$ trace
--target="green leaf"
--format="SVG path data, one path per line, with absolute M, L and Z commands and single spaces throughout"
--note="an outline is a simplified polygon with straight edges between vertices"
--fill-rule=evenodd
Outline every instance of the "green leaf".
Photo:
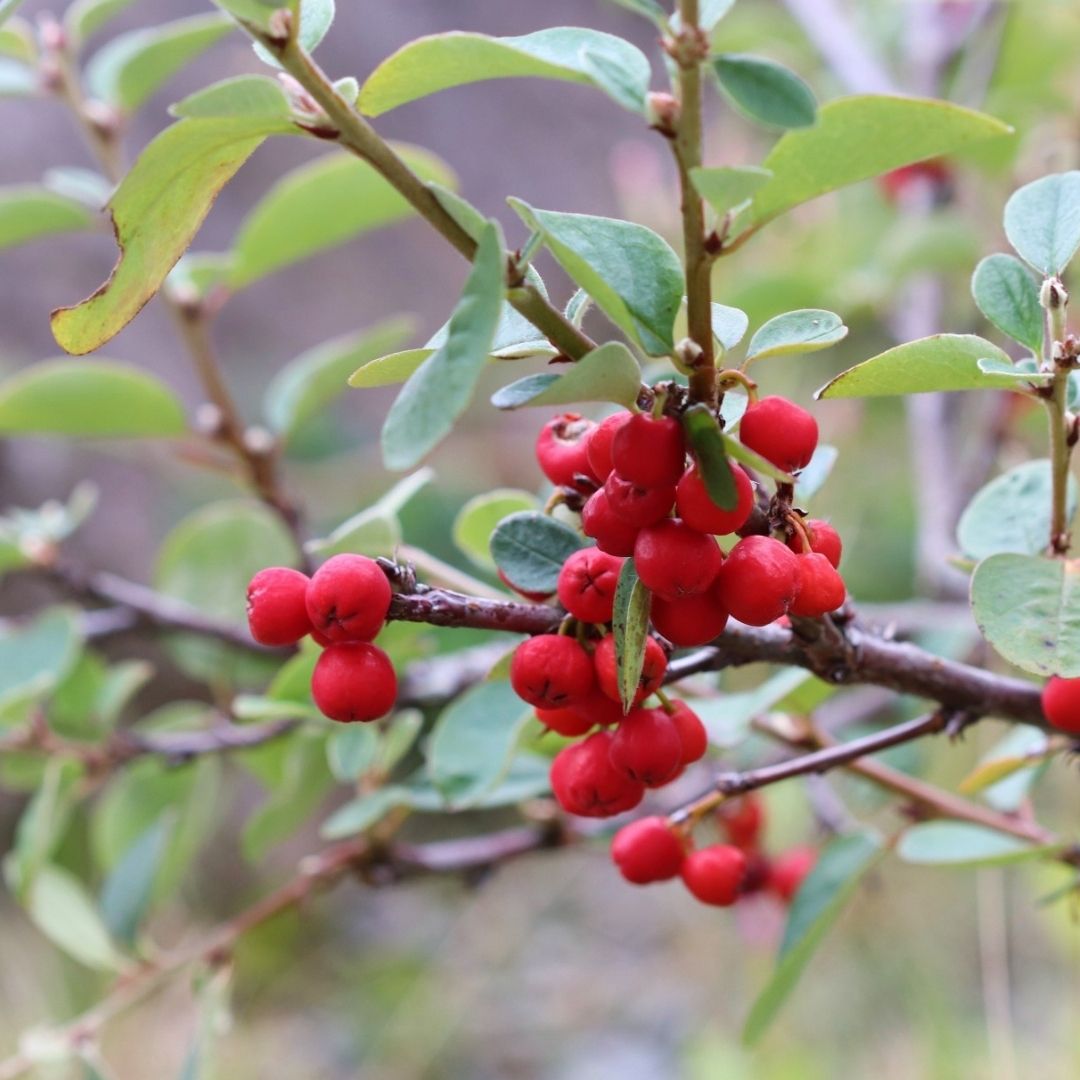
M 496 564 L 514 588 L 526 593 L 553 593 L 556 588 L 558 576 L 564 562 L 571 554 L 585 546 L 585 542 L 573 529 L 539 512 L 521 512 L 510 515 L 502 521 L 491 536 L 491 554 Z
M 767 58 L 746 54 L 721 54 L 712 59 L 712 65 L 722 90 L 737 110 L 749 119 L 770 128 L 801 128 L 814 125 L 817 105 L 813 92 L 804 80 L 784 66 Z
M 1014 665 L 1030 673 L 1043 676 L 1057 674 L 1067 678 L 1080 677 L 1080 563 L 1069 560 L 1044 558 L 1020 554 L 1003 553 L 990 556 L 978 565 L 970 585 L 974 617 L 982 633 L 1000 655 Z
M 631 710 L 640 684 L 648 638 L 651 595 L 639 579 L 633 559 L 626 559 L 622 566 L 617 584 L 612 622 L 615 645 L 619 691 L 624 714 Z
M 993 359 L 1012 366 L 1010 357 L 995 345 L 974 335 L 940 334 L 897 346 L 841 373 L 817 392 L 816 397 L 823 399 L 914 394 L 928 392 L 1015 388 L 1016 383 L 1012 376 L 985 372 L 979 366 L 979 359 Z
M 274 121 L 290 121 L 292 114 L 290 104 L 279 83 L 267 76 L 255 75 L 241 75 L 218 82 L 200 90 L 169 107 L 169 114 L 178 118 L 230 118 L 243 117 Z
M 495 562 L 491 554 L 490 545 L 493 532 L 502 520 L 514 513 L 535 511 L 539 508 L 537 499 L 531 493 L 514 489 L 497 489 L 474 497 L 463 506 L 453 525 L 452 534 L 456 546 L 476 564 L 486 569 L 495 569 Z
M 366 793 L 340 807 L 324 821 L 319 830 L 321 837 L 328 840 L 336 840 L 366 832 L 386 816 L 392 809 L 410 804 L 409 793 L 403 786 L 394 784 L 382 787 Z
M 728 457 L 747 465 L 757 473 L 767 476 L 782 483 L 791 484 L 795 482 L 795 478 L 743 444 L 733 436 L 723 432 L 722 437 Z
M 38 58 L 38 50 L 34 32 L 29 23 L 22 19 L 14 19 L 0 27 L 0 54 L 28 65 L 36 65 Z
M 713 335 L 722 346 L 725 351 L 729 351 L 738 345 L 744 337 L 749 324 L 748 315 L 740 309 L 712 302 L 711 309 L 711 323 Z
M 491 79 L 533 76 L 595 85 L 623 106 L 637 112 L 643 109 L 651 75 L 648 59 L 636 47 L 618 37 L 592 30 L 575 28 L 554 28 L 519 37 L 496 38 L 476 33 L 453 32 L 423 37 L 409 43 L 380 64 L 363 84 L 358 103 L 360 110 L 371 117 L 445 89 Z
M 746 361 L 749 362 L 771 356 L 790 355 L 819 351 L 828 348 L 847 337 L 848 329 L 839 316 L 831 312 L 817 309 L 803 309 L 779 315 L 769 320 L 755 332 L 748 346 Z
M 491 398 L 492 404 L 501 409 L 511 410 L 525 406 L 548 406 L 572 404 L 582 402 L 612 402 L 629 408 L 634 406 L 641 389 L 641 373 L 639 365 L 627 347 L 619 342 L 611 342 L 592 350 L 565 371 L 564 375 L 545 373 L 530 375 L 498 390 Z
M 156 137 L 145 149 L 109 203 L 122 256 L 110 279 L 88 299 L 73 307 L 59 309 L 52 314 L 53 334 L 68 353 L 83 354 L 97 349 L 122 329 L 156 292 L 197 231 L 220 190 L 269 134 L 290 130 L 281 121 L 230 119 L 181 120 Z
M 82 641 L 75 615 L 66 608 L 50 608 L 28 625 L 0 630 L 0 713 L 16 702 L 31 700 L 47 693 L 61 681 L 73 667 L 78 658 Z
M 100 894 L 100 905 L 107 931 L 118 941 L 129 946 L 134 945 L 141 925 L 153 898 L 156 879 L 164 859 L 175 823 L 175 817 L 167 811 L 137 838 L 106 878 Z
M 1000 331 L 1030 349 L 1035 356 L 1041 355 L 1044 333 L 1044 314 L 1040 304 L 1038 286 L 1029 272 L 1019 260 L 1010 255 L 998 253 L 985 258 L 976 266 L 971 285 L 974 299 L 981 312 Z
M 697 190 L 719 216 L 736 212 L 745 206 L 751 199 L 773 176 L 768 169 L 750 166 L 741 167 L 695 168 L 691 170 L 692 181 Z
M 838 837 L 823 849 L 817 863 L 798 891 L 791 906 L 776 969 L 770 981 L 754 1003 L 743 1032 L 744 1043 L 752 1045 L 760 1039 L 791 992 L 810 959 L 868 871 L 877 864 L 884 854 L 883 843 L 875 833 L 865 830 Z
M 83 778 L 82 768 L 73 760 L 50 756 L 46 762 L 37 789 L 18 821 L 11 851 L 5 862 L 5 873 L 11 889 L 24 899 L 39 870 L 52 859 L 62 840 L 80 796 L 79 785 Z
M 0 384 L 0 434 L 51 435 L 66 437 L 137 438 L 168 438 L 182 436 L 186 429 L 183 406 L 171 390 L 156 378 L 134 367 L 114 362 L 96 359 L 92 361 L 53 360 L 32 365 Z
M 295 13 L 299 8 L 300 0 L 213 0 L 216 5 L 231 15 L 242 25 L 265 31 L 269 28 L 270 17 L 276 9 L 285 8 Z
M 1066 268 L 1080 245 L 1080 171 L 1071 171 L 1041 178 L 1018 189 L 1005 204 L 1004 227 L 1008 240 L 1026 262 L 1045 276 L 1059 275 Z
M 326 752 L 328 765 L 333 776 L 342 783 L 353 783 L 371 768 L 375 761 L 379 744 L 379 730 L 371 724 L 351 724 L 334 731 L 326 741 Z
M 689 407 L 682 415 L 682 424 L 689 444 L 696 460 L 710 500 L 721 509 L 730 510 L 737 506 L 738 495 L 723 436 L 716 419 L 708 406 L 699 403 Z
M 67 871 L 55 866 L 46 866 L 39 871 L 28 892 L 26 903 L 28 913 L 38 929 L 67 954 L 88 967 L 108 971 L 119 970 L 125 962 L 108 932 L 91 898 L 80 881 Z
M 811 499 L 825 483 L 832 471 L 838 458 L 839 453 L 836 447 L 819 443 L 810 462 L 800 473 L 798 479 L 798 500 L 805 501 Z
M 146 29 L 136 30 L 116 37 L 92 57 L 85 70 L 88 89 L 98 98 L 128 112 L 136 110 L 161 86 L 188 63 L 235 28 L 233 21 L 225 15 L 210 13 L 188 17 Z
M 915 162 L 954 152 L 974 142 L 1009 134 L 1012 128 L 986 115 L 941 101 L 883 95 L 860 95 L 832 101 L 819 108 L 815 127 L 786 133 L 775 145 L 762 164 L 773 173 L 773 178 L 755 194 L 751 210 L 751 223 L 755 228 L 800 204 L 837 189 Z
M 1048 459 L 1039 459 L 1022 464 L 997 477 L 979 491 L 966 508 L 957 526 L 957 538 L 961 551 L 970 558 L 977 561 L 995 554 L 1009 552 L 1036 556 L 1047 549 L 1051 523 L 1052 487 L 1052 466 Z M 1071 520 L 1077 511 L 1078 490 L 1075 478 L 1069 476 L 1067 516 Z
M 478 246 L 473 267 L 451 320 L 446 342 L 411 375 L 388 412 L 382 431 L 383 460 L 388 468 L 401 470 L 413 467 L 449 433 L 470 402 L 494 339 L 503 302 L 504 286 L 504 256 L 501 231 L 494 222 L 485 229 Z
M 981 793 L 994 808 L 1005 813 L 1015 813 L 1019 811 L 1032 785 L 1048 765 L 1047 756 L 1051 752 L 1049 735 L 1045 730 L 1027 725 L 1017 725 L 981 759 L 977 767 L 965 777 L 958 786 L 958 791 L 965 795 Z
M 382 774 L 387 774 L 403 761 L 414 745 L 424 726 L 424 714 L 418 709 L 406 709 L 395 713 L 389 727 L 384 731 L 379 749 L 376 767 Z
M 227 284 L 236 291 L 270 274 L 345 243 L 357 236 L 402 221 L 416 213 L 410 203 L 367 162 L 339 151 L 302 165 L 278 181 L 242 222 L 233 247 L 233 262 Z M 452 186 L 457 180 L 442 160 L 422 148 L 394 144 L 397 152 L 420 177 Z
M 523 726 L 533 714 L 531 709 L 524 707 L 508 682 L 492 681 L 478 684 L 453 701 L 437 718 L 427 752 L 428 769 L 432 780 L 453 809 L 463 809 L 474 805 L 506 775 Z
M 1060 849 L 1061 845 L 1036 845 L 1013 836 L 978 825 L 956 821 L 935 821 L 912 826 L 903 833 L 896 848 L 897 855 L 906 862 L 924 865 L 995 866 L 1040 857 Z
M 313 52 L 322 41 L 331 27 L 335 13 L 335 0 L 290 0 L 287 5 L 277 2 L 275 6 L 290 6 L 294 12 L 299 12 L 299 27 L 297 38 L 301 48 L 307 52 Z M 276 57 L 260 44 L 256 43 L 254 49 L 257 55 L 266 63 L 277 68 L 281 66 Z
M 673 326 L 683 301 L 684 283 L 679 257 L 661 237 L 643 226 L 621 220 L 537 210 L 518 199 L 509 199 L 510 205 L 528 226 L 542 233 L 546 246 L 575 283 L 590 295 L 600 309 L 650 355 L 666 355 L 674 349 Z
M 0 188 L 0 250 L 17 246 L 45 236 L 94 228 L 100 219 L 93 211 L 75 200 L 34 185 L 20 185 Z
M 102 28 L 113 18 L 132 5 L 133 0 L 75 0 L 67 9 L 64 16 L 64 26 L 73 42 L 77 46 Z
M 367 330 L 325 342 L 305 352 L 281 369 L 271 380 L 265 391 L 264 409 L 270 428 L 287 442 L 300 427 L 327 407 L 347 389 L 349 377 L 357 367 L 393 349 L 412 333 L 413 322 L 412 318 L 397 316 L 386 320 Z

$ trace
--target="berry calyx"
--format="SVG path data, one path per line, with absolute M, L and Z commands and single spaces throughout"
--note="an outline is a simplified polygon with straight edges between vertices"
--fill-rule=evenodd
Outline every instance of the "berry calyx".
M 676 485 L 685 468 L 685 443 L 681 424 L 675 418 L 664 416 L 655 418 L 647 414 L 635 414 L 617 430 L 612 443 L 612 459 L 615 472 L 624 479 L 646 488 L 659 488 Z
M 790 614 L 805 617 L 819 617 L 842 606 L 846 598 L 846 588 L 840 575 L 825 555 L 812 552 L 797 557 L 799 572 L 799 585 L 796 597 L 789 607 Z
M 719 584 L 720 593 L 732 617 L 749 626 L 764 626 L 785 614 L 796 596 L 799 583 L 799 560 L 786 545 L 770 537 L 754 535 L 740 540 L 731 551 L 724 563 Z
M 255 641 L 268 646 L 285 646 L 295 644 L 312 630 L 306 607 L 306 594 L 310 578 L 295 569 L 283 567 L 271 567 L 259 571 L 250 581 L 247 591 L 247 616 L 250 632 Z
M 677 487 L 676 504 L 678 516 L 691 527 L 701 532 L 716 535 L 723 535 L 737 532 L 746 523 L 754 507 L 754 491 L 752 482 L 744 469 L 736 465 L 730 466 L 736 490 L 737 500 L 734 508 L 726 510 L 719 507 L 711 499 L 696 463 L 685 472 Z
M 739 436 L 742 443 L 778 467 L 788 472 L 797 472 L 809 464 L 818 443 L 818 424 L 811 414 L 786 398 L 772 396 L 759 399 L 748 407 L 740 423 Z
M 535 708 L 556 709 L 570 707 L 586 699 L 595 686 L 595 678 L 592 660 L 583 647 L 572 637 L 546 633 L 527 640 L 517 647 L 511 662 L 510 675 L 511 685 L 519 697 Z
M 607 417 L 592 430 L 587 439 L 586 448 L 589 470 L 602 484 L 613 470 L 612 447 L 616 433 L 630 419 L 632 414 L 628 412 L 620 412 Z
M 681 647 L 689 647 L 707 644 L 716 638 L 725 628 L 729 615 L 724 603 L 723 592 L 717 582 L 709 590 L 698 595 L 671 600 L 658 596 L 653 597 L 650 614 L 654 629 L 674 645 Z
M 817 851 L 811 846 L 793 848 L 774 859 L 769 868 L 767 887 L 786 903 L 791 903 L 805 879 L 812 870 L 817 860 Z
M 312 674 L 311 689 L 313 700 L 322 713 L 332 720 L 343 723 L 372 721 L 386 715 L 393 707 L 397 692 L 397 681 L 393 666 L 388 656 L 379 648 L 368 642 L 340 642 L 328 646 L 319 657 Z
M 554 486 L 568 487 L 586 494 L 594 489 L 596 481 L 589 466 L 586 449 L 588 437 L 595 427 L 594 423 L 575 413 L 566 413 L 557 416 L 545 424 L 538 436 L 535 449 L 537 459 L 543 473 Z
M 679 519 L 667 519 L 640 531 L 634 547 L 634 563 L 641 581 L 654 594 L 669 600 L 693 596 L 704 592 L 715 582 L 723 564 L 723 555 L 715 540 L 710 536 L 691 528 Z
M 586 734 L 595 724 L 585 716 L 572 708 L 550 709 L 537 708 L 536 717 L 547 729 L 565 737 L 575 737 Z
M 1041 700 L 1043 712 L 1048 722 L 1057 729 L 1071 735 L 1080 735 L 1080 678 L 1067 679 L 1057 676 L 1052 676 L 1042 690 Z
M 621 557 L 632 555 L 639 530 L 617 515 L 611 506 L 604 488 L 600 489 L 589 498 L 582 511 L 581 521 L 584 534 L 595 540 L 598 548 L 606 553 Z
M 612 511 L 629 525 L 639 528 L 656 523 L 668 515 L 675 501 L 675 487 L 670 485 L 656 488 L 646 488 L 624 479 L 613 471 L 604 483 L 604 491 Z
M 690 853 L 684 860 L 680 871 L 681 877 L 688 890 L 701 902 L 716 906 L 729 906 L 737 900 L 746 869 L 747 860 L 743 852 L 731 845 L 713 845 Z
M 744 851 L 750 851 L 759 847 L 765 823 L 765 810 L 761 799 L 754 793 L 750 792 L 731 802 L 722 804 L 717 816 L 718 822 L 732 845 Z
M 552 791 L 560 805 L 566 812 L 585 817 L 610 817 L 634 808 L 642 800 L 645 789 L 643 785 L 634 781 L 612 764 L 610 754 L 612 735 L 606 731 L 592 733 L 583 741 L 564 748 L 554 758 L 550 772 Z
M 308 586 L 306 594 L 306 610 L 313 626 L 331 641 L 369 641 L 377 635 L 385 622 L 392 596 L 391 588 L 385 574 L 373 559 L 353 554 L 340 554 L 332 557 L 315 572 Z
M 635 707 L 661 686 L 667 667 L 667 657 L 661 645 L 650 636 L 646 641 L 642 670 L 633 703 Z M 601 691 L 614 702 L 620 702 L 617 660 L 614 635 L 608 634 L 598 644 L 593 655 L 597 682 Z
M 802 525 L 809 535 L 811 551 L 825 556 L 835 569 L 839 567 L 842 553 L 842 541 L 840 535 L 828 522 L 818 519 L 805 519 Z M 801 533 L 796 530 L 788 539 L 788 545 L 795 554 L 800 555 L 805 552 Z
M 567 558 L 559 574 L 557 589 L 559 600 L 569 613 L 576 618 L 588 623 L 606 623 L 612 619 L 615 593 L 624 560 L 595 548 L 587 548 L 575 552 Z
M 669 716 L 680 738 L 682 750 L 682 765 L 689 765 L 704 757 L 708 748 L 708 736 L 706 728 L 698 715 L 683 700 L 672 701 L 673 709 Z
M 614 733 L 611 744 L 611 759 L 613 764 L 630 778 L 652 788 L 662 786 L 674 777 L 682 765 L 682 742 L 673 721 L 662 709 L 633 709 L 623 720 Z
M 643 885 L 674 878 L 678 875 L 685 856 L 685 848 L 682 839 L 674 833 L 663 817 L 653 816 L 640 819 L 620 829 L 614 836 L 611 847 L 612 858 L 623 878 L 632 884 Z

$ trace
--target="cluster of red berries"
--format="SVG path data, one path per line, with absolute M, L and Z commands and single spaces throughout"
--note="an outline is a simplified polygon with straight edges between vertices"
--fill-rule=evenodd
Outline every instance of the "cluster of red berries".
M 1053 727 L 1067 734 L 1080 737 L 1080 678 L 1068 679 L 1053 675 L 1048 681 L 1042 691 L 1041 700 L 1044 716 Z
M 765 822 L 764 807 L 757 797 L 751 794 L 722 804 L 716 816 L 716 825 L 727 841 L 694 849 L 685 834 L 660 816 L 645 817 L 617 831 L 610 850 L 621 875 L 632 884 L 648 884 L 680 877 L 692 895 L 703 903 L 727 907 L 743 897 L 766 891 L 789 904 L 816 862 L 816 850 L 808 846 L 795 847 L 771 859 L 761 849 Z
M 372 642 L 385 623 L 393 592 L 385 575 L 376 562 L 359 554 L 334 555 L 310 577 L 291 568 L 271 567 L 258 572 L 247 587 L 247 610 L 250 632 L 256 641 L 269 646 L 292 646 L 309 634 L 323 649 L 313 671 L 311 689 L 316 706 L 329 718 L 339 722 L 370 721 L 390 713 L 397 695 L 397 678 L 389 657 Z

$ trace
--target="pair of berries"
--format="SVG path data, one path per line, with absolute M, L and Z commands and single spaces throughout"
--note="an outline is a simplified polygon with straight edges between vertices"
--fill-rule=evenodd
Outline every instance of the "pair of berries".
M 1050 725 L 1067 734 L 1080 737 L 1080 678 L 1068 679 L 1053 675 L 1043 687 L 1041 698 L 1043 713 Z
M 392 596 L 388 579 L 376 562 L 361 555 L 343 554 L 332 557 L 310 577 L 292 568 L 272 567 L 258 572 L 247 587 L 247 615 L 253 639 L 268 646 L 290 646 L 309 635 L 324 648 L 313 670 L 311 689 L 316 706 L 329 718 L 339 722 L 370 721 L 386 715 L 393 707 L 397 693 L 397 678 L 389 657 L 372 642 L 385 623 Z

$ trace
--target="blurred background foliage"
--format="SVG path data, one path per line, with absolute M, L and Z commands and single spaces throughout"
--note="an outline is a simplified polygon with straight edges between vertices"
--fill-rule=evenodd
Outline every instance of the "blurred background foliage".
M 1061 879 L 1052 869 L 937 871 L 888 862 L 844 917 L 777 1026 L 753 1054 L 739 1048 L 740 1021 L 771 965 L 781 914 L 765 902 L 722 913 L 698 906 L 675 885 L 637 891 L 623 886 L 600 846 L 514 862 L 482 882 L 432 881 L 379 890 L 348 886 L 251 934 L 238 950 L 232 1027 L 221 1037 L 216 1075 L 228 1078 L 420 1077 L 687 1078 L 1062 1078 L 1080 1074 L 1080 937 L 1068 905 L 1036 905 Z M 765 389 L 805 401 L 833 374 L 889 346 L 897 299 L 917 276 L 933 271 L 946 281 L 940 329 L 984 332 L 967 285 L 976 259 L 1002 248 L 1000 206 L 1018 183 L 1080 164 L 1080 10 L 1073 0 L 1021 0 L 997 5 L 949 72 L 943 94 L 1009 121 L 1017 131 L 954 162 L 953 199 L 916 221 L 867 183 L 789 214 L 716 270 L 716 299 L 748 311 L 752 327 L 788 308 L 821 307 L 839 311 L 852 333 L 838 348 L 756 370 Z M 378 123 L 385 135 L 431 148 L 452 166 L 468 199 L 524 239 L 503 198 L 511 193 L 536 206 L 632 218 L 676 240 L 676 182 L 663 141 L 587 88 L 527 80 L 459 88 L 394 112 Z M 246 754 L 243 767 L 210 760 L 181 772 L 143 761 L 66 832 L 59 860 L 93 877 L 94 860 L 125 846 L 167 804 L 182 806 L 194 859 L 164 876 L 155 936 L 166 944 L 221 921 L 282 878 L 316 839 L 330 776 L 296 739 Z M 447 318 L 467 268 L 418 221 L 371 234 L 238 294 L 215 325 L 227 377 L 251 420 L 273 374 L 303 350 L 401 312 L 414 320 L 409 346 L 422 344 Z M 167 445 L 0 441 L 0 506 L 35 506 L 93 480 L 102 502 L 69 545 L 82 562 L 150 581 L 162 543 L 189 514 L 211 501 L 242 495 L 232 483 L 173 458 Z M 857 602 L 894 602 L 917 596 L 915 491 L 902 401 L 832 401 L 814 410 L 840 461 L 813 506 L 845 535 L 845 576 Z M 394 4 L 344 3 L 318 56 L 331 74 L 362 76 L 400 44 L 422 34 L 459 28 L 506 36 L 569 23 L 621 33 L 657 58 L 651 25 L 602 0 L 550 0 L 542 5 L 475 0 L 398 0 Z M 449 537 L 456 511 L 471 495 L 497 487 L 538 488 L 531 443 L 544 412 L 500 415 L 485 400 L 506 372 L 490 372 L 470 414 L 432 458 L 436 478 L 401 513 L 406 540 L 475 573 Z M 374 500 L 394 483 L 378 461 L 378 429 L 394 390 L 348 392 L 332 412 L 306 423 L 288 449 L 287 484 L 305 497 L 316 536 Z M 0 255 L 0 376 L 55 354 L 46 316 L 105 278 L 115 256 L 108 236 L 58 236 Z M 0 1048 L 41 1018 L 71 1016 L 98 998 L 103 981 L 50 948 L 14 904 L 0 899 Z M 104 1046 L 118 1077 L 178 1075 L 199 1018 L 183 979 L 109 1027 Z M 1 183 L 31 182 L 52 166 L 91 164 L 62 108 L 48 98 L 0 99 Z M 781 2 L 744 0 L 720 26 L 726 51 L 762 51 L 801 72 L 823 101 L 845 92 Z M 310 143 L 280 139 L 264 146 L 221 195 L 195 247 L 223 250 L 245 214 L 283 172 L 312 156 Z M 196 407 L 199 389 L 160 304 L 152 304 L 104 352 L 156 372 Z M 210 81 L 254 69 L 248 43 L 234 32 L 181 72 L 138 113 L 127 143 L 132 154 L 167 123 L 166 106 Z M 861 0 L 848 6 L 869 48 L 889 64 L 900 86 L 918 88 L 911 39 L 920 32 L 919 2 Z M 985 473 L 1041 452 L 1042 418 L 1012 413 L 997 400 L 953 414 L 961 447 L 1004 414 L 1006 438 Z M 205 688 L 164 663 L 127 711 L 167 728 L 205 710 Z M 772 140 L 712 103 L 707 164 L 754 164 Z M 771 848 L 814 835 L 805 789 L 790 783 L 768 791 Z M 951 753 L 909 752 L 902 765 L 954 786 L 1000 732 L 978 730 Z M 1040 814 L 1074 824 L 1079 807 L 1075 783 L 1058 764 L 1038 794 Z M 140 0 L 110 24 L 108 34 L 192 13 L 183 0 Z M 398 660 L 448 648 L 448 634 L 400 625 L 391 631 Z M 51 593 L 24 579 L 0 585 L 2 613 L 26 612 Z M 153 642 L 126 637 L 109 644 L 107 659 L 165 660 Z M 78 702 L 101 686 L 101 664 L 84 659 L 65 689 Z M 1 796 L 5 851 L 24 798 Z M 19 790 L 38 777 L 9 758 L 3 786 Z M 226 540 L 213 559 L 266 561 Z M 541 264 L 557 302 L 571 293 L 550 265 Z M 973 642 L 962 623 L 944 644 L 963 653 Z M 426 821 L 411 827 L 421 836 L 456 826 Z M 726 679 L 735 688 L 761 677 L 743 671 Z M 261 813 L 263 842 L 243 825 Z M 23 12 L 33 18 L 50 4 L 29 0 Z M 53 704 L 54 723 L 64 726 L 63 700 Z M 238 613 L 238 596 L 225 599 L 222 613 Z

